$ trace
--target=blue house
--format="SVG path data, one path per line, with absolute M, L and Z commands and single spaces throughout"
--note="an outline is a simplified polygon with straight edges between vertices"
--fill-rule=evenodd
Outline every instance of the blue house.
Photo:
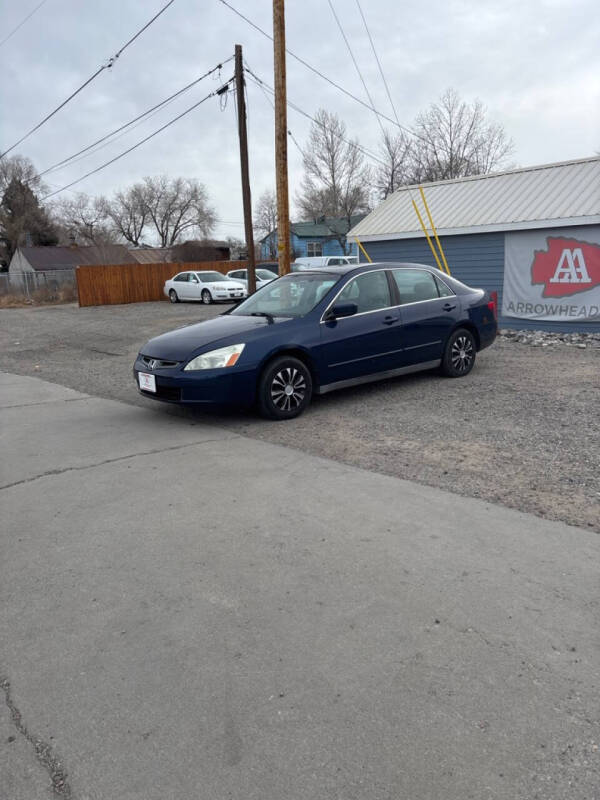
M 498 295 L 501 327 L 568 332 L 600 332 L 600 157 L 582 159 L 424 184 L 423 188 L 452 276 L 472 286 L 496 291 Z M 418 186 L 399 188 L 348 233 L 350 238 L 358 237 L 372 261 L 405 261 L 437 265 L 414 211 L 412 200 L 421 205 Z M 359 261 L 367 260 L 361 252 Z
M 339 218 L 321 217 L 317 220 L 309 222 L 290 223 L 292 260 L 300 257 L 357 255 L 357 246 L 353 239 L 347 240 L 347 234 L 350 228 L 358 224 L 367 215 L 361 214 L 346 218 Z M 260 241 L 261 259 L 269 260 L 277 257 L 277 230 L 271 232 Z

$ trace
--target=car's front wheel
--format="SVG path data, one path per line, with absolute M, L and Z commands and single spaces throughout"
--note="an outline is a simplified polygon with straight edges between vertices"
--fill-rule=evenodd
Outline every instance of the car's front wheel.
M 476 343 L 473 334 L 467 329 L 461 328 L 452 333 L 446 345 L 441 367 L 443 374 L 449 377 L 462 377 L 468 374 L 474 366 L 476 354 Z
M 212 303 L 212 296 L 209 290 L 208 289 L 204 289 L 201 293 L 201 299 L 202 303 L 207 305 Z
M 178 303 L 179 299 L 175 290 L 171 289 L 169 292 L 169 298 L 171 303 Z
M 261 415 L 267 418 L 278 420 L 290 419 L 297 416 L 303 412 L 310 402 L 312 394 L 312 380 L 310 372 L 304 363 L 298 359 L 290 356 L 283 356 L 272 361 L 265 369 L 260 379 L 258 391 L 258 405 Z

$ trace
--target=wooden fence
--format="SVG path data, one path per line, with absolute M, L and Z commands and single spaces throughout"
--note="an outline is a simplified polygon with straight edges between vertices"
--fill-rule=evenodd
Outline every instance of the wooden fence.
M 110 265 L 93 265 L 77 266 L 76 273 L 78 297 L 80 307 L 87 306 L 130 303 L 166 300 L 163 290 L 165 281 L 179 272 L 186 270 L 204 270 L 217 271 L 224 274 L 231 270 L 247 268 L 247 261 L 212 261 L 193 263 L 158 263 Z

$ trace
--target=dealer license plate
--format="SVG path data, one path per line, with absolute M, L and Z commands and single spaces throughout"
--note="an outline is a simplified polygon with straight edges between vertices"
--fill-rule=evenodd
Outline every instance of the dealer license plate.
M 149 392 L 156 393 L 156 384 L 155 375 L 146 373 L 140 372 L 138 374 L 139 386 L 140 390 Z

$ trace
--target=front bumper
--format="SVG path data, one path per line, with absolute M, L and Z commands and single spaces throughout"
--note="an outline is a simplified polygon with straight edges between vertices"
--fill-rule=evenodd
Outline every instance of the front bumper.
M 241 291 L 233 293 L 225 291 L 213 291 L 213 299 L 216 300 L 235 300 L 235 301 L 243 299 L 247 297 L 247 292 Z
M 184 372 L 182 367 L 150 370 L 138 355 L 133 368 L 133 375 L 138 392 L 143 396 L 153 400 L 185 405 L 210 405 L 221 406 L 226 405 L 246 407 L 252 405 L 255 400 L 257 374 L 254 368 L 245 369 L 236 367 L 188 372 Z M 140 390 L 138 372 L 155 375 L 156 393 Z

